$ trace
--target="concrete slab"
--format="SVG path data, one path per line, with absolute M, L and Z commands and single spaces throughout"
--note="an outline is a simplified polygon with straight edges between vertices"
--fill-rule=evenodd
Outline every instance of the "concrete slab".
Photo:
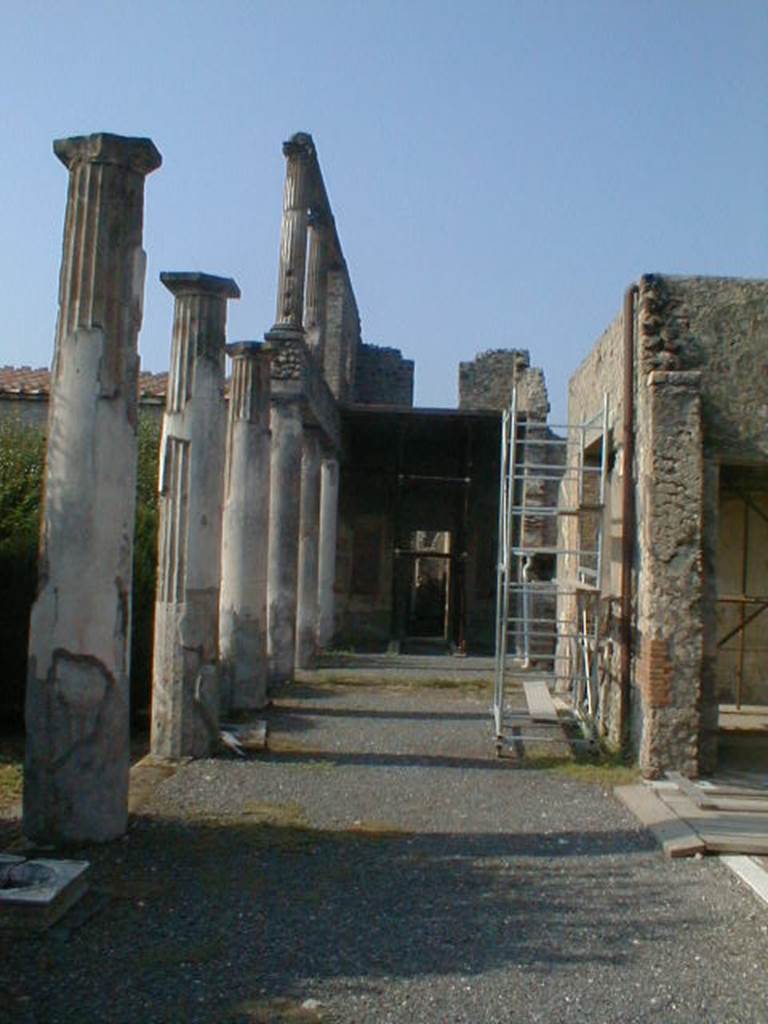
M 0 928 L 25 932 L 43 932 L 61 918 L 87 890 L 86 877 L 90 862 L 84 861 L 43 859 L 28 860 L 12 855 L 1 855 L 0 860 Z
M 762 902 L 768 905 L 768 872 L 764 865 L 764 858 L 756 858 L 746 855 L 721 854 L 720 859 L 723 864 L 749 886 L 749 887 Z

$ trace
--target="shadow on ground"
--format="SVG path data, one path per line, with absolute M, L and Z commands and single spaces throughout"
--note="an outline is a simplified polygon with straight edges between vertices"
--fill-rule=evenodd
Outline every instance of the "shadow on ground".
M 650 883 L 640 888 L 630 869 L 613 860 L 608 886 L 600 857 L 654 850 L 651 837 L 639 832 L 432 835 L 399 833 L 372 821 L 346 833 L 309 829 L 297 806 L 254 805 L 232 818 L 178 820 L 147 816 L 138 818 L 124 842 L 74 852 L 93 860 L 90 920 L 68 919 L 43 938 L 0 939 L 0 1021 L 130 1021 L 243 1022 L 334 1019 L 258 1010 L 272 1000 L 290 998 L 297 1005 L 330 978 L 344 983 L 345 991 L 374 991 L 386 979 L 457 973 L 469 976 L 512 966 L 543 973 L 562 965 L 621 964 L 631 957 L 637 940 L 657 940 L 684 923 L 666 885 Z

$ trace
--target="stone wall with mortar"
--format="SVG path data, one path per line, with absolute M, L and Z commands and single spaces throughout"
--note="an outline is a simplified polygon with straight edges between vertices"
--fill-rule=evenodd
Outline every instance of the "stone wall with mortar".
M 632 732 L 645 774 L 656 775 L 669 767 L 693 773 L 713 767 L 716 756 L 717 701 L 715 697 L 717 560 L 720 464 L 768 465 L 768 281 L 646 275 L 639 282 L 635 355 L 636 445 L 636 521 L 639 525 L 635 553 L 635 631 L 633 650 Z M 622 448 L 623 317 L 617 317 L 572 378 L 569 388 L 569 421 L 583 420 L 598 411 L 604 390 L 610 392 L 612 452 L 606 515 L 608 565 L 603 583 L 608 595 L 606 637 L 614 641 L 620 560 Z M 616 710 L 618 646 L 607 643 L 604 676 L 608 681 L 607 720 L 616 724 Z
M 569 382 L 568 397 L 568 422 L 574 424 L 588 422 L 600 416 L 605 393 L 609 398 L 609 458 L 603 519 L 604 555 L 602 580 L 603 600 L 602 618 L 603 644 L 600 669 L 600 732 L 612 746 L 620 743 L 620 650 L 619 646 L 621 559 L 621 497 L 624 467 L 624 446 L 622 433 L 624 354 L 624 316 L 620 313 L 609 326 L 580 365 Z M 574 476 L 578 452 L 574 446 L 568 453 L 568 475 L 561 486 L 560 503 L 564 508 L 576 505 Z M 559 546 L 572 551 L 578 546 L 579 520 L 573 516 L 563 516 L 559 523 Z M 575 627 L 577 614 L 575 598 L 561 595 L 557 617 Z M 559 643 L 560 667 L 566 672 L 575 654 L 567 640 Z M 561 556 L 560 574 L 570 578 L 575 575 L 575 556 Z
M 549 410 L 549 405 L 543 371 L 530 365 L 530 355 L 527 350 L 515 349 L 497 349 L 480 352 L 473 361 L 459 363 L 459 409 L 496 409 L 500 411 L 509 407 L 513 386 L 518 385 L 518 408 L 539 421 L 545 421 Z
M 382 405 L 413 406 L 414 372 L 414 361 L 403 358 L 401 350 L 361 343 L 358 348 L 355 376 L 354 402 L 359 404 Z

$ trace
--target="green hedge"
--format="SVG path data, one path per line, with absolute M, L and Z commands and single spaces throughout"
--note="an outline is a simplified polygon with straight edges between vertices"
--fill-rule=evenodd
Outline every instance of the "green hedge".
M 40 509 L 45 453 L 45 438 L 42 431 L 13 419 L 0 423 L 0 649 L 3 653 L 3 670 L 0 685 L 0 718 L 15 724 L 22 720 L 23 710 L 30 610 L 35 597 L 37 578 L 37 554 L 40 519 Z M 149 703 L 150 691 L 157 532 L 157 499 L 156 488 L 160 424 L 143 415 L 139 421 L 138 444 L 138 467 L 131 651 L 131 701 L 134 716 L 145 711 Z

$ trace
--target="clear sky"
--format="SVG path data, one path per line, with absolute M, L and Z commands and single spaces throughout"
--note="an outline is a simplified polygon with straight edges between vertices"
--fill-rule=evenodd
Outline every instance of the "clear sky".
M 417 404 L 450 406 L 456 403 L 457 363 L 489 347 L 525 347 L 546 372 L 554 414 L 564 415 L 567 379 L 618 310 L 625 286 L 646 271 L 768 277 L 768 3 L 764 0 L 272 0 L 230 0 L 226 3 L 160 0 L 5 0 L 0 41 L 0 206 L 2 210 L 0 363 L 47 365 L 52 350 L 67 173 L 50 152 L 53 138 L 99 131 L 151 136 L 165 160 L 146 185 L 145 245 L 148 255 L 145 316 L 140 345 L 144 369 L 167 369 L 173 299 L 157 280 L 160 270 L 196 270 L 236 277 L 244 297 L 230 306 L 230 340 L 261 337 L 274 318 L 284 139 L 301 129 L 314 137 L 361 312 L 365 341 L 399 348 L 416 361 Z

